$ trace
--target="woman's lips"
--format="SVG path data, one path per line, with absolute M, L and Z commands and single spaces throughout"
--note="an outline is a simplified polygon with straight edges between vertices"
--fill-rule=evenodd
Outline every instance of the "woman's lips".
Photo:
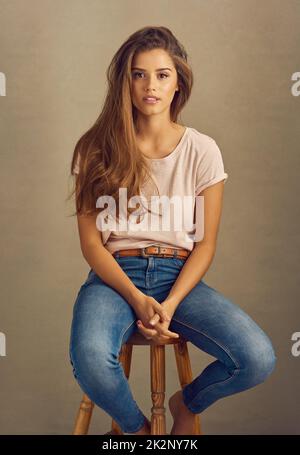
M 148 97 L 150 98 L 143 98 L 143 101 L 147 103 L 148 104 L 156 104 L 159 100 L 158 98 L 154 98 Z

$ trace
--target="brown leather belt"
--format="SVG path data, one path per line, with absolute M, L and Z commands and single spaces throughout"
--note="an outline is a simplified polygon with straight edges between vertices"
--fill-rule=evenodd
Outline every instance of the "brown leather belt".
M 112 256 L 120 255 L 118 256 L 138 256 L 147 257 L 151 256 L 166 257 L 175 257 L 186 260 L 191 253 L 189 250 L 172 248 L 159 246 L 148 246 L 148 247 L 133 249 L 126 249 L 115 251 Z

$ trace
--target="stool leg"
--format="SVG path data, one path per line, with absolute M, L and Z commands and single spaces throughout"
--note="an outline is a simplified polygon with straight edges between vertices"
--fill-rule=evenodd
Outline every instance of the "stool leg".
M 153 406 L 151 409 L 151 434 L 156 435 L 166 435 L 166 422 L 164 402 L 165 398 L 165 345 L 150 345 L 150 359 L 151 381 L 151 395 Z
M 84 435 L 88 434 L 88 431 L 91 418 L 94 406 L 94 404 L 89 398 L 86 394 L 84 394 L 82 399 L 75 423 L 74 429 L 73 431 L 73 435 Z
M 176 361 L 178 373 L 180 384 L 182 389 L 188 384 L 192 382 L 193 378 L 191 366 L 190 359 L 188 351 L 187 342 L 182 340 L 178 343 L 173 345 L 174 347 Z M 195 414 L 194 434 L 199 435 L 203 434 L 201 430 L 199 414 Z
M 122 345 L 119 357 L 119 359 L 123 367 L 125 375 L 128 380 L 130 373 L 131 362 L 132 356 L 132 350 L 133 346 L 126 343 Z M 120 427 L 114 419 L 112 419 L 112 428 L 110 432 L 109 432 L 105 434 L 123 435 L 123 433 Z

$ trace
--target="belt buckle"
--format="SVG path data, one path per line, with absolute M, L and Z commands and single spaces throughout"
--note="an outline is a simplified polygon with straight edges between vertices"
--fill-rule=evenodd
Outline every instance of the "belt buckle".
M 148 254 L 145 252 L 146 248 L 149 248 L 147 247 L 143 247 L 142 249 L 141 247 L 142 253 L 142 257 L 146 258 L 150 256 L 152 254 Z M 158 252 L 157 254 L 160 254 L 160 250 L 161 246 L 159 244 L 158 246 L 154 245 L 152 245 L 156 248 L 158 248 Z M 154 254 L 156 255 L 156 253 Z
M 145 251 L 145 249 L 148 247 L 145 247 L 141 248 L 142 253 L 141 256 L 145 258 L 149 257 L 149 256 Z

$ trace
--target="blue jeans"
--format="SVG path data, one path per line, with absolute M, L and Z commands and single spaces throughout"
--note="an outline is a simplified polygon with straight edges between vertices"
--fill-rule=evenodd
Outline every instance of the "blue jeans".
M 262 329 L 240 308 L 227 298 L 200 280 L 176 308 L 168 329 L 182 335 L 194 345 L 216 358 L 189 384 L 183 388 L 183 401 L 191 412 L 199 414 L 219 399 L 248 389 L 264 381 L 274 369 L 276 358 L 271 341 Z M 74 306 L 70 340 L 70 359 L 73 369 L 73 373 L 79 385 L 92 401 L 112 417 L 118 424 L 124 433 L 133 433 L 142 428 L 145 422 L 145 416 L 134 399 L 122 366 L 118 359 L 121 347 L 137 329 L 137 317 L 132 307 L 118 292 L 108 285 L 91 269 L 86 280 L 79 290 Z M 124 257 L 116 256 L 116 260 L 138 289 L 162 303 L 167 297 L 177 277 L 185 263 L 183 259 L 173 258 L 128 256 Z

